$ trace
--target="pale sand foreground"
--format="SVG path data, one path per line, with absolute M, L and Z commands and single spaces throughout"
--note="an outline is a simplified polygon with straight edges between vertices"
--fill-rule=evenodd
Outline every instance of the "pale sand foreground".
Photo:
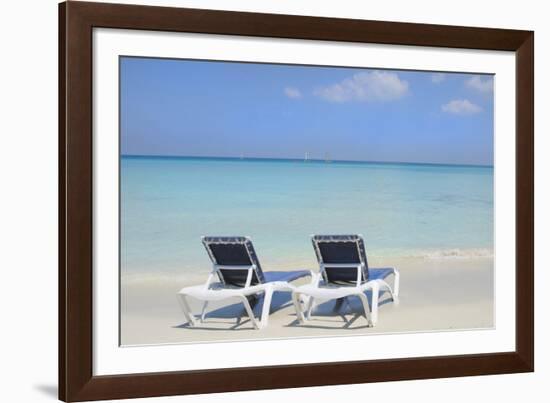
M 275 293 L 268 328 L 255 331 L 243 310 L 242 305 L 229 301 L 211 307 L 204 323 L 194 328 L 187 327 L 176 298 L 176 293 L 181 287 L 197 283 L 197 278 L 190 280 L 190 284 L 165 281 L 122 281 L 121 316 L 121 345 L 225 341 L 233 340 L 366 334 L 490 328 L 494 327 L 494 290 L 493 259 L 489 257 L 470 258 L 406 259 L 394 260 L 390 262 L 401 271 L 400 304 L 395 306 L 385 295 L 381 298 L 378 324 L 372 328 L 367 327 L 367 321 L 363 315 L 359 301 L 353 298 L 336 313 L 332 309 L 334 305 L 333 300 L 321 305 L 315 310 L 311 321 L 304 325 L 299 325 L 288 293 Z M 194 309 L 199 309 L 200 305 L 196 304 Z M 379 263 L 388 265 L 388 261 Z

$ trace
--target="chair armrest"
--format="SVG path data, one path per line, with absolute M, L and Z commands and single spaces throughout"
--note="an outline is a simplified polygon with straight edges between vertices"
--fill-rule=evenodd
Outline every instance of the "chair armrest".
M 311 278 L 310 285 L 318 286 L 322 277 L 321 273 L 317 272 L 311 271 Z
M 212 283 L 213 279 L 215 275 L 215 273 L 213 272 L 211 272 L 208 277 L 204 285 L 205 290 L 206 289 L 209 289 Z

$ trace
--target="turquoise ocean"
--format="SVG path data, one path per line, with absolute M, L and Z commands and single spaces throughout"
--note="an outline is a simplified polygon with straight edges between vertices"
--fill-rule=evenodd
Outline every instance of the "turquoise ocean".
M 202 235 L 246 235 L 252 238 L 264 270 L 301 267 L 316 268 L 316 262 L 310 239 L 310 234 L 362 234 L 365 239 L 368 256 L 378 262 L 392 263 L 392 259 L 409 257 L 430 258 L 434 257 L 455 258 L 493 255 L 493 167 L 395 163 L 281 160 L 261 159 L 122 156 L 120 170 L 120 197 L 121 275 L 163 275 L 192 276 L 209 271 L 210 262 L 200 240 Z

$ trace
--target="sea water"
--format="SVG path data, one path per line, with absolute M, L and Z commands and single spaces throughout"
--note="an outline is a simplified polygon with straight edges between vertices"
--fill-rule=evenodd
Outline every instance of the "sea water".
M 391 264 L 392 257 L 461 257 L 493 254 L 493 167 L 390 163 L 177 157 L 146 157 L 122 156 L 120 171 L 120 201 L 121 275 L 144 274 L 190 275 L 210 270 L 210 263 L 200 239 L 205 235 L 243 235 L 251 237 L 264 269 L 305 267 L 316 268 L 316 261 L 310 238 L 311 234 L 362 234 L 365 239 L 368 257 Z

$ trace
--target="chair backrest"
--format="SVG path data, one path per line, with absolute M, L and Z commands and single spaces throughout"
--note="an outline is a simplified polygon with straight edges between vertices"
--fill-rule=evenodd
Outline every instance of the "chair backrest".
M 252 275 L 250 285 L 256 285 L 265 281 L 262 270 L 251 240 L 247 237 L 233 236 L 208 236 L 201 239 L 221 281 L 225 284 L 241 287 L 245 287 L 249 272 L 252 268 Z
M 357 266 L 361 266 L 360 281 L 362 283 L 368 281 L 369 276 L 368 269 L 368 263 L 365 250 L 365 245 L 361 235 L 313 235 L 312 241 L 315 252 L 326 282 L 336 284 L 356 284 L 358 276 Z

